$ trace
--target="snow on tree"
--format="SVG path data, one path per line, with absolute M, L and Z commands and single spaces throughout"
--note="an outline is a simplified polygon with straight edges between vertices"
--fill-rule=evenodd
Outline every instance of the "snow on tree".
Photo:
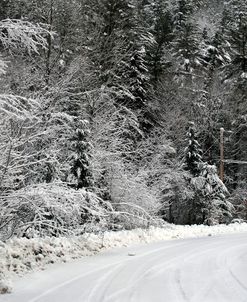
M 225 2 L 224 9 L 224 27 L 222 31 L 222 38 L 226 41 L 225 44 L 228 48 L 231 61 L 228 65 L 228 68 L 225 69 L 225 78 L 241 77 L 241 75 L 247 71 L 247 60 L 246 56 L 247 50 L 247 15 L 246 2 L 242 0 L 229 0 Z
M 199 31 L 198 27 L 196 23 L 192 18 L 192 12 L 194 11 L 194 7 L 192 1 L 188 0 L 179 0 L 175 8 L 174 23 L 174 33 L 173 31 L 174 38 L 172 42 L 172 48 L 174 57 L 176 57 L 180 66 L 178 68 L 178 73 L 182 72 L 184 74 L 193 72 L 195 68 L 201 65 L 201 58 L 199 48 Z
M 199 143 L 198 143 L 195 125 L 192 121 L 189 124 L 189 128 L 187 134 L 187 146 L 185 149 L 184 163 L 185 167 L 186 170 L 190 171 L 193 176 L 197 176 L 200 172 L 200 168 L 199 164 L 202 163 L 202 151 Z
M 44 24 L 34 24 L 27 21 L 21 20 L 6 19 L 0 21 L 0 41 L 4 48 L 6 48 L 9 50 L 22 47 L 23 49 L 27 50 L 29 54 L 32 52 L 38 53 L 40 47 L 42 48 L 46 47 L 46 35 L 49 34 L 49 35 L 53 34 L 49 32 Z
M 191 183 L 195 190 L 195 196 L 193 199 L 193 207 L 192 205 L 190 220 L 191 218 L 191 223 L 202 223 L 212 225 L 212 224 L 223 223 L 229 222 L 231 220 L 233 211 L 233 206 L 227 199 L 229 193 L 227 189 L 223 183 L 220 179 L 217 173 L 217 168 L 213 165 L 209 165 L 206 163 L 201 163 L 201 171 L 199 175 L 191 179 Z
M 76 129 L 76 133 L 75 134 L 71 139 L 72 143 L 71 148 L 73 152 L 72 156 L 72 166 L 71 171 L 75 178 L 77 183 L 76 187 L 77 189 L 90 187 L 93 184 L 92 179 L 92 174 L 90 170 L 90 156 L 91 156 L 90 152 L 91 146 L 87 140 L 87 133 L 85 123 L 84 124 L 84 129 L 80 128 Z
M 231 164 L 229 168 L 228 166 L 229 172 L 233 174 L 232 180 L 234 188 L 239 186 L 242 187 L 247 181 L 247 165 L 243 162 L 246 162 L 247 162 L 247 111 L 245 111 L 244 114 L 240 115 L 232 122 L 232 126 L 233 132 L 231 136 L 231 145 L 232 147 L 230 151 L 231 157 L 236 160 L 240 162 L 239 164 L 232 165 Z
M 184 212 L 186 216 L 185 221 L 190 224 L 199 223 L 213 224 L 229 222 L 232 218 L 233 206 L 227 199 L 229 193 L 226 187 L 220 179 L 218 175 L 216 166 L 210 165 L 202 160 L 202 150 L 200 149 L 200 145 L 197 140 L 194 122 L 190 124 L 189 130 L 187 136 L 188 145 L 185 151 L 185 155 L 184 159 L 185 163 L 185 169 L 191 173 L 192 177 L 188 177 L 187 180 L 188 185 L 193 192 L 193 196 L 187 199 L 184 205 Z
M 234 130 L 229 140 L 233 147 L 228 154 L 236 160 L 245 160 L 246 98 L 246 9 L 244 0 L 227 0 L 222 17 L 223 2 L 196 0 L 82 0 L 22 0 L 18 1 L 8 0 L 0 8 L 0 83 L 3 91 L 0 97 L 0 147 L 2 154 L 0 161 L 0 203 L 4 211 L 0 216 L 0 227 L 11 219 L 9 236 L 14 228 L 17 235 L 24 234 L 27 224 L 36 225 L 31 229 L 38 234 L 58 235 L 72 233 L 74 228 L 79 228 L 107 217 L 107 223 L 101 225 L 103 229 L 111 226 L 110 221 L 124 227 L 146 226 L 158 216 L 175 223 L 210 223 L 230 221 L 231 205 L 227 203 L 225 187 L 216 177 L 216 169 L 202 161 L 202 148 L 209 164 L 214 163 L 218 155 L 218 127 Z M 94 216 L 90 202 L 94 203 L 85 192 L 89 193 L 91 189 L 107 202 L 103 204 L 101 198 L 97 203 L 98 207 L 111 206 L 111 210 L 102 213 L 102 217 Z M 190 120 L 195 121 L 189 127 L 183 167 L 180 162 L 176 150 L 180 155 L 183 140 L 182 131 Z M 245 168 L 237 168 L 231 176 L 239 179 L 238 187 L 245 179 Z M 73 200 L 77 202 L 71 213 L 65 214 Z M 62 182 L 64 188 L 50 188 L 55 184 Z M 83 211 L 76 213 L 80 200 L 83 205 Z M 53 40 L 48 28 L 56 31 Z M 117 212 L 120 216 L 112 218 L 112 210 Z M 210 32 L 209 20 L 213 20 L 213 27 Z M 28 194 L 28 190 L 33 192 L 34 188 L 40 193 Z M 65 198 L 56 195 L 60 189 Z M 202 12 L 210 13 L 203 20 Z M 15 228 L 15 221 L 20 229 L 19 233 Z M 75 216 L 75 224 L 69 224 Z M 215 14 L 215 6 L 220 14 Z M 200 145 L 197 138 L 199 132 Z
M 65 184 L 59 183 L 43 184 L 41 183 L 36 185 L 28 186 L 22 189 L 17 192 L 13 192 L 7 195 L 0 195 L 0 203 L 1 207 L 0 220 L 0 240 L 6 240 L 14 235 L 20 237 L 26 236 L 27 238 L 66 235 L 71 235 L 80 234 L 86 232 L 100 231 L 111 226 L 112 216 L 115 215 L 112 205 L 108 201 L 104 201 L 95 194 L 87 191 L 84 189 L 74 190 L 70 188 Z
M 152 43 L 147 52 L 147 62 L 151 75 L 151 79 L 156 86 L 156 84 L 162 74 L 170 63 L 165 55 L 165 48 L 168 46 L 172 39 L 172 16 L 169 1 L 165 1 L 159 0 L 154 2 L 150 0 L 151 1 L 145 1 L 144 5 L 142 2 L 141 16 L 144 26 L 150 28 L 150 31 L 154 37 L 155 43 Z
M 150 109 L 147 105 L 149 84 L 150 79 L 148 69 L 146 57 L 148 48 L 154 43 L 154 39 L 149 29 L 144 27 L 140 14 L 138 13 L 136 1 L 130 0 L 120 0 L 116 1 L 102 1 L 100 8 L 100 13 L 96 7 L 96 12 L 101 16 L 100 21 L 101 34 L 98 38 L 100 49 L 94 53 L 92 58 L 100 67 L 100 79 L 103 84 L 115 91 L 115 98 L 117 103 L 126 107 L 131 110 L 137 111 L 139 120 L 144 128 L 148 127 L 148 120 L 147 116 Z
M 38 53 L 40 49 L 44 49 L 47 45 L 45 37 L 47 34 L 51 35 L 53 34 L 49 32 L 44 24 L 34 24 L 27 21 L 22 20 L 10 19 L 0 20 L 0 44 L 3 48 L 11 53 L 12 51 L 21 49 L 28 52 L 29 54 L 32 52 Z M 0 55 L 0 75 L 6 73 L 7 65 L 1 57 L 1 52 Z

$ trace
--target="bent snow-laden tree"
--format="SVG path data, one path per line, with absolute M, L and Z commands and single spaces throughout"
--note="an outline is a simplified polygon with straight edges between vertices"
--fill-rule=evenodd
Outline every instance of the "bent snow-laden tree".
M 28 162 L 32 162 L 29 152 L 26 153 L 27 148 L 32 149 L 34 133 L 31 134 L 32 128 L 31 124 L 39 124 L 41 118 L 36 116 L 38 107 L 40 107 L 37 101 L 10 94 L 0 94 L 0 112 L 1 120 L 0 127 L 1 131 L 0 138 L 2 155 L 0 165 L 1 165 L 0 178 L 0 188 L 1 192 L 4 188 L 11 189 L 18 187 L 22 179 L 20 169 L 24 169 L 23 162 L 23 158 L 27 157 Z M 46 48 L 46 40 L 45 36 L 50 33 L 46 30 L 45 25 L 39 24 L 35 25 L 27 21 L 7 19 L 0 21 L 0 41 L 3 51 L 6 51 L 10 52 L 20 47 L 29 53 L 34 52 L 38 53 L 39 48 Z M 5 74 L 7 65 L 0 57 L 0 72 Z M 15 174 L 14 179 L 7 177 L 8 174 Z M 14 167 L 12 165 L 14 157 L 15 162 Z
M 25 49 L 30 55 L 33 51 L 34 52 L 38 53 L 40 48 L 45 48 L 47 43 L 46 36 L 52 34 L 47 29 L 46 25 L 42 24 L 34 24 L 30 22 L 22 20 L 15 20 L 8 19 L 0 21 L 0 42 L 2 46 L 10 51 L 17 48 Z

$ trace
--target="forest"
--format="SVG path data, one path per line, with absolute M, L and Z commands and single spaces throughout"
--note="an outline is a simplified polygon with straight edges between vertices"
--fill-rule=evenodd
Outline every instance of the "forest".
M 227 224 L 236 219 L 247 220 L 247 9 L 246 0 L 26 0 L 0 0 L 0 222 L 0 240 L 4 241 L 14 236 L 30 238 L 36 237 L 77 235 L 83 233 L 148 227 L 166 222 L 178 224 Z M 224 143 L 224 160 L 220 156 L 220 128 Z

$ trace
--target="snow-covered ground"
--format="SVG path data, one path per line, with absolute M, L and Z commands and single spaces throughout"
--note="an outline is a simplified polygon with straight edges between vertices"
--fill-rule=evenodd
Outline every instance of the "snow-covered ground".
M 55 238 L 33 239 L 11 239 L 5 244 L 0 242 L 0 291 L 10 291 L 11 287 L 8 280 L 13 278 L 16 279 L 14 275 L 24 275 L 25 273 L 45 269 L 49 264 L 61 262 L 70 262 L 74 265 L 71 260 L 85 256 L 93 255 L 102 250 L 110 249 L 114 247 L 127 247 L 136 244 L 142 244 L 180 238 L 187 238 L 209 236 L 213 236 L 221 234 L 228 234 L 245 232 L 247 234 L 247 223 L 237 224 L 212 226 L 176 226 L 167 224 L 162 228 L 156 228 L 152 227 L 147 230 L 138 229 L 131 231 L 106 232 L 102 235 L 87 234 L 79 237 L 71 238 Z M 91 258 L 83 258 L 82 263 L 89 265 L 91 262 Z M 14 293 L 16 292 L 16 283 L 18 288 L 19 281 L 14 282 Z M 180 245 L 182 241 L 175 241 L 172 246 Z M 166 246 L 166 243 L 161 243 L 162 246 Z M 110 260 L 109 261 L 110 265 L 113 265 Z M 13 300 L 3 300 L 6 301 L 15 301 Z M 5 285 L 6 279 L 8 284 Z M 96 302 L 98 300 L 91 300 Z M 0 299 L 1 302 L 3 295 Z M 112 261 L 114 262 L 114 256 Z
M 123 302 L 162 302 L 166 301 L 173 302 L 247 302 L 247 233 L 242 234 L 236 234 L 179 240 L 166 241 L 110 250 L 88 258 L 83 258 L 63 265 L 59 264 L 49 267 L 46 271 L 29 274 L 15 282 L 15 291 L 11 294 L 0 296 L 0 302 Z

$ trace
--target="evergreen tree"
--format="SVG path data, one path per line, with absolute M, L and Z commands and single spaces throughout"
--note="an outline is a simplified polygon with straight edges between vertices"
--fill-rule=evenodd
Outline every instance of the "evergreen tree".
M 73 153 L 72 158 L 72 166 L 71 171 L 77 182 L 76 187 L 78 189 L 91 187 L 93 183 L 92 180 L 92 174 L 90 168 L 90 151 L 91 147 L 87 140 L 87 136 L 86 131 L 81 129 L 77 129 L 75 135 L 72 139 L 72 149 Z
M 195 195 L 191 206 L 190 215 L 190 223 L 202 223 L 210 225 L 220 223 L 225 223 L 230 221 L 232 217 L 233 210 L 233 205 L 227 200 L 227 196 L 229 196 L 229 192 L 223 183 L 219 178 L 216 167 L 212 165 L 208 165 L 206 162 L 201 165 L 201 171 L 199 176 L 192 178 L 191 183 L 195 191 Z
M 194 122 L 190 122 L 189 127 L 187 134 L 187 146 L 185 150 L 185 155 L 184 159 L 185 163 L 185 169 L 189 171 L 190 171 L 193 176 L 197 176 L 200 172 L 200 169 L 199 164 L 202 163 L 202 151 L 200 147 L 200 145 L 197 140 L 197 136 Z
M 148 57 L 148 64 L 151 76 L 152 83 L 156 86 L 161 76 L 166 70 L 170 66 L 171 62 L 165 57 L 165 49 L 169 49 L 169 44 L 172 40 L 172 25 L 172 17 L 170 9 L 169 2 L 165 1 L 159 0 L 154 2 L 152 1 L 148 1 L 147 0 L 145 4 L 141 4 L 145 7 L 141 10 L 142 14 L 143 22 L 146 28 L 150 28 L 150 31 L 154 37 L 155 43 L 153 43 L 147 53 Z
M 177 28 L 174 34 L 175 37 L 172 43 L 173 46 L 174 56 L 178 61 L 179 65 L 178 73 L 183 74 L 192 73 L 197 67 L 201 66 L 201 58 L 199 46 L 199 39 L 198 41 L 199 34 L 195 24 L 191 22 L 186 22 Z
M 227 99 L 228 105 L 227 109 L 231 112 L 228 116 L 229 120 L 233 121 L 231 125 L 234 135 L 232 136 L 230 158 L 234 159 L 237 161 L 246 161 L 245 143 L 246 139 L 245 135 L 246 129 L 247 99 L 247 38 L 247 11 L 246 2 L 242 0 L 230 0 L 225 2 L 224 11 L 224 19 L 225 27 L 222 35 L 226 42 L 226 46 L 230 57 L 230 59 L 222 70 L 222 78 L 225 84 L 225 89 L 227 93 Z M 245 166 L 241 164 L 236 164 L 238 165 L 228 167 L 230 175 L 234 175 L 234 189 L 244 180 L 246 171 Z
M 153 36 L 148 28 L 145 27 L 142 21 L 141 14 L 138 10 L 138 3 L 133 0 L 116 0 L 112 1 L 102 1 L 100 6 L 95 8 L 95 12 L 99 17 L 100 36 L 98 36 L 98 47 L 92 54 L 92 60 L 97 67 L 98 65 L 99 78 L 102 84 L 110 89 L 113 93 L 117 105 L 124 106 L 137 114 L 142 130 L 147 129 L 150 125 L 149 117 L 148 92 L 150 85 L 150 79 L 147 61 L 147 51 L 154 41 Z
M 240 163 L 230 165 L 228 168 L 232 176 L 233 174 L 232 180 L 232 184 L 234 188 L 242 187 L 243 185 L 247 183 L 247 164 L 244 163 L 247 162 L 247 113 L 238 116 L 234 121 L 232 125 L 233 132 L 231 136 L 231 152 L 229 152 L 232 159 L 233 159 Z
M 225 3 L 225 7 L 226 13 L 228 17 L 228 21 L 227 26 L 225 32 L 225 37 L 229 43 L 232 57 L 232 66 L 238 69 L 242 73 L 247 73 L 247 60 L 246 56 L 247 52 L 247 11 L 246 2 L 242 0 L 230 0 Z M 231 74 L 235 73 L 232 69 Z
M 198 26 L 196 22 L 193 18 L 193 14 L 195 10 L 195 6 L 193 5 L 192 1 L 188 0 L 179 0 L 177 4 L 174 9 L 174 16 L 173 23 L 174 21 L 173 39 L 171 43 L 171 48 L 174 59 L 174 65 L 176 69 L 176 74 L 175 78 L 180 84 L 180 86 L 191 89 L 197 79 L 196 74 L 197 76 L 197 71 L 201 69 L 203 61 L 200 50 L 200 41 L 201 35 Z

